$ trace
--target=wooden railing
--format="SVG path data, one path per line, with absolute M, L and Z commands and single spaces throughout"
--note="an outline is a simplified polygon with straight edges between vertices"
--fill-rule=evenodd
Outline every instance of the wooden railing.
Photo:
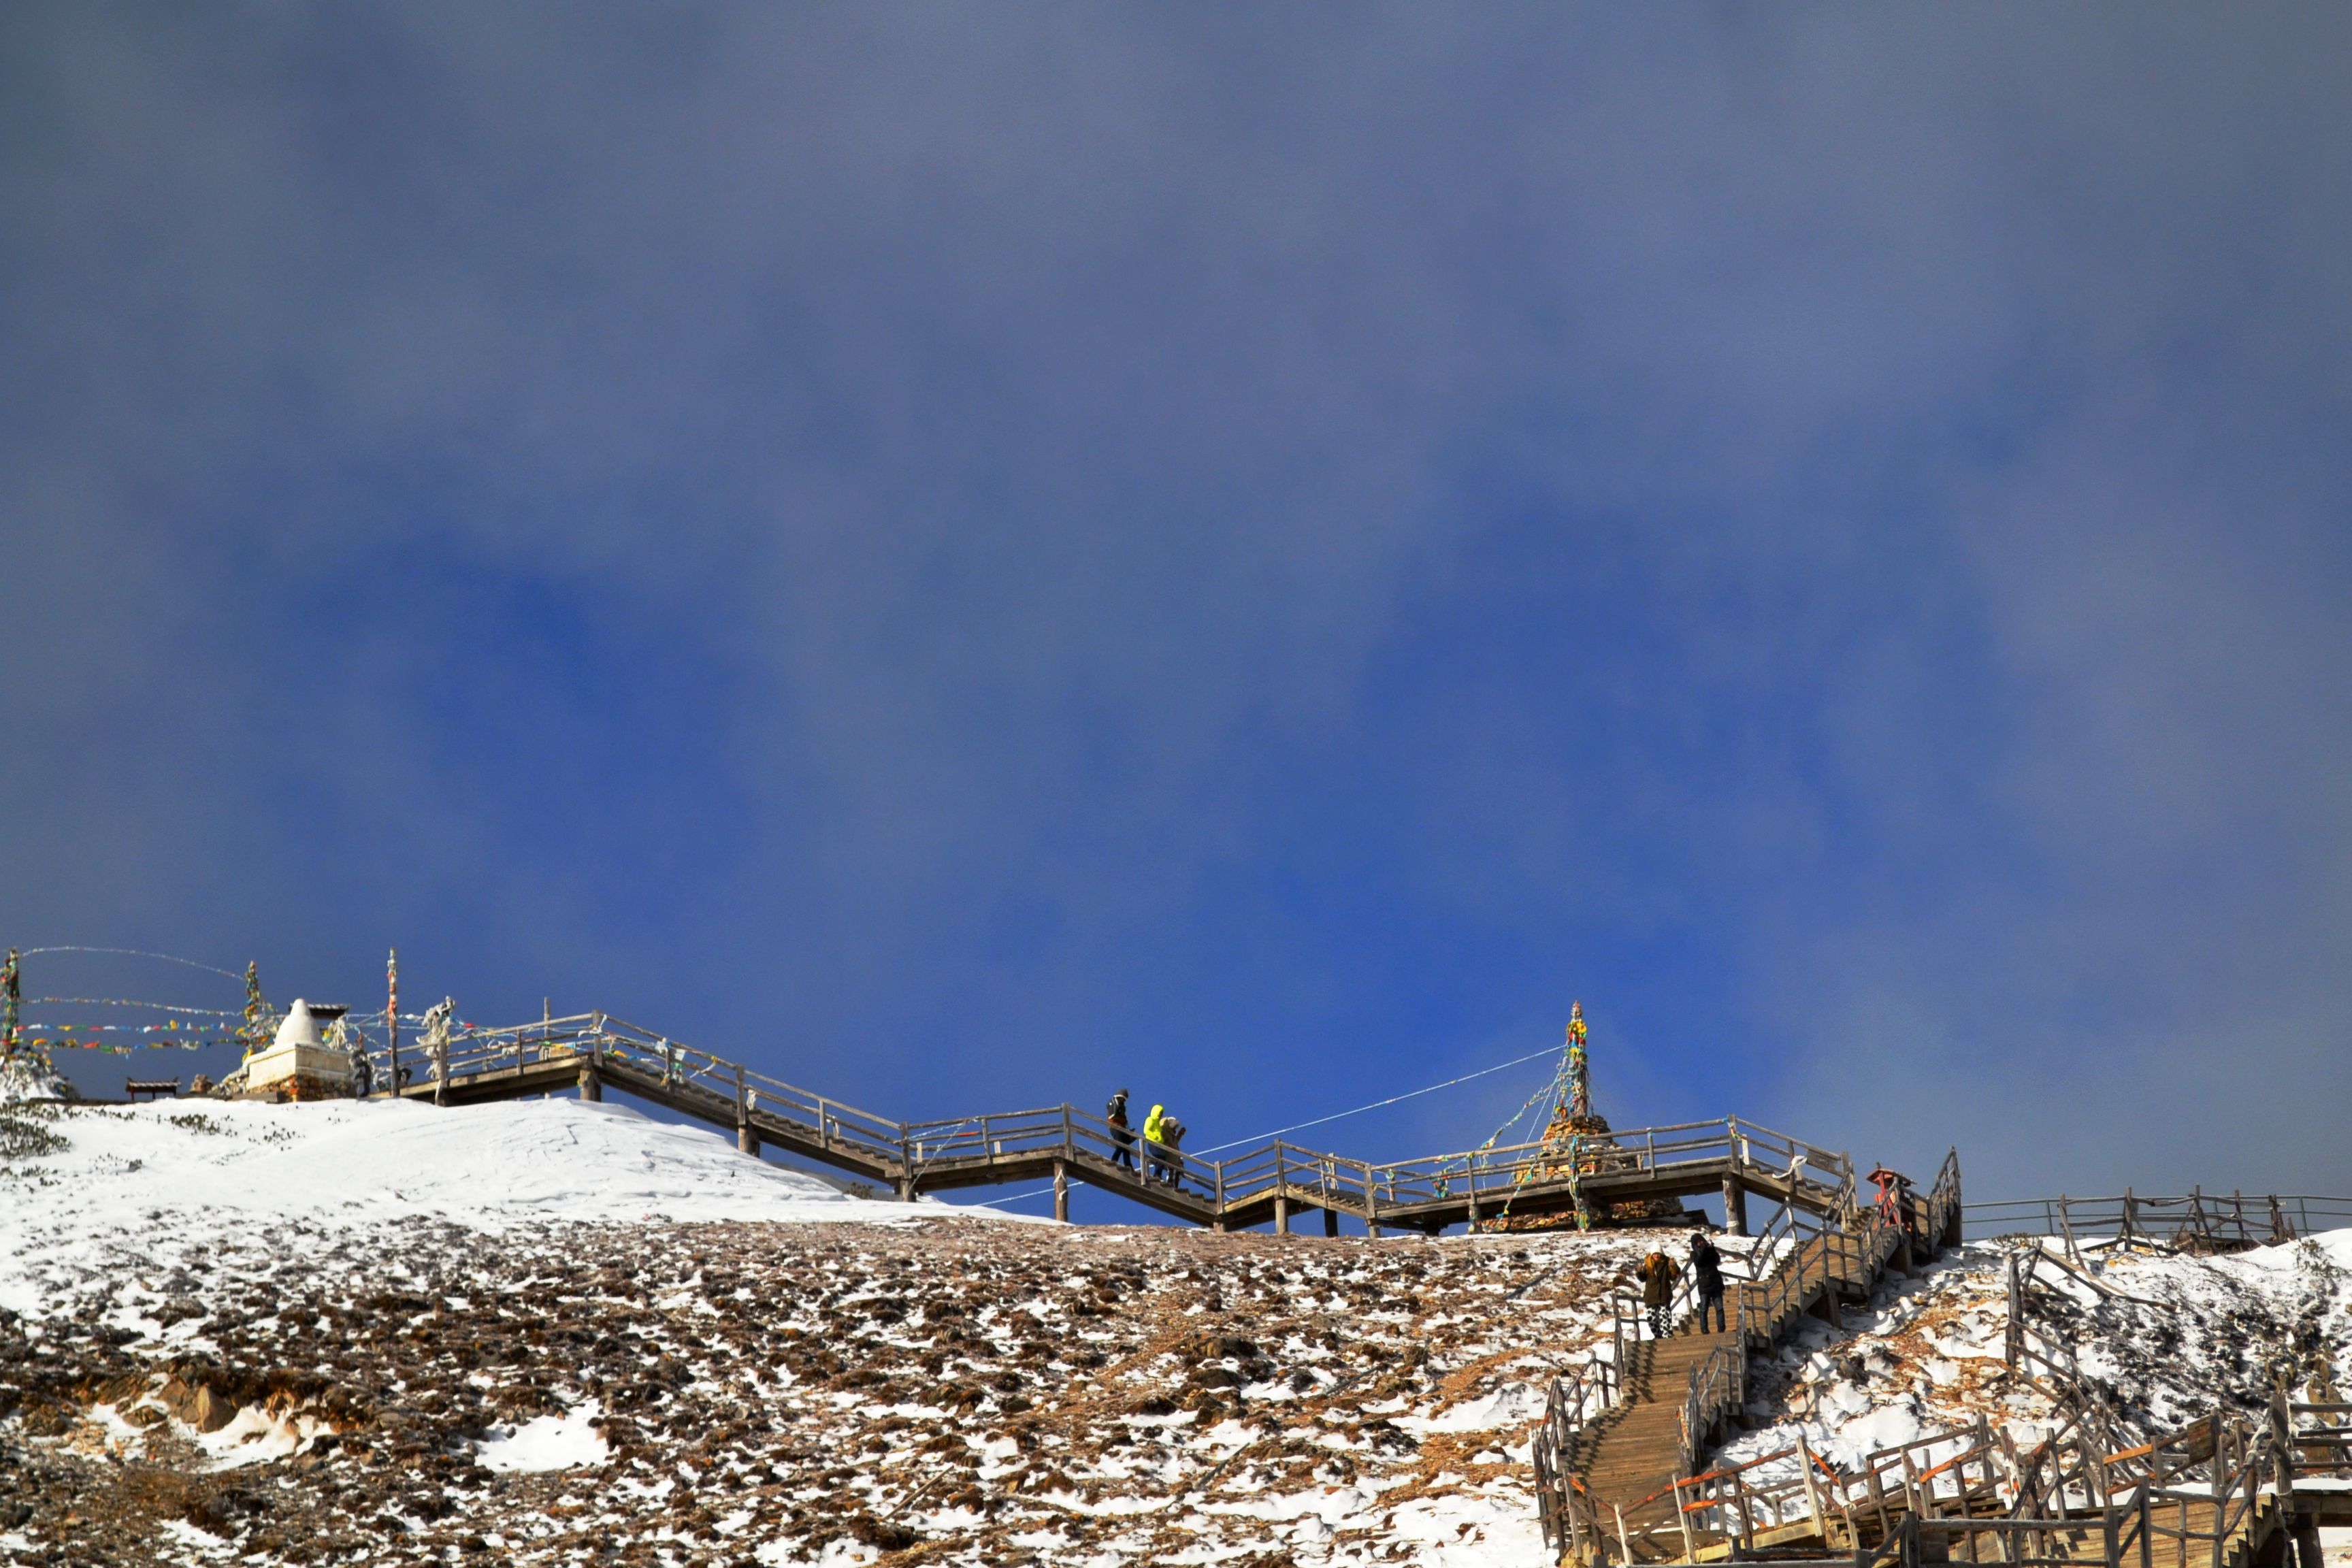
M 1694 1472 L 1710 1437 L 1721 1420 L 1745 1404 L 1745 1373 L 1747 1358 L 1744 1345 L 1718 1345 L 1691 1372 L 1679 1417 L 1678 1474 L 1686 1476 Z
M 404 1046 L 402 1068 L 409 1083 L 451 1084 L 462 1079 L 481 1082 L 534 1067 L 581 1062 L 614 1064 L 656 1079 L 674 1093 L 782 1118 L 806 1127 L 823 1143 L 885 1163 L 904 1161 L 906 1126 L 824 1095 L 810 1091 L 600 1012 L 499 1029 L 469 1029 L 453 1036 L 445 1048 L 434 1049 L 416 1040 Z M 373 1050 L 380 1083 L 390 1086 L 389 1054 L 380 1047 Z
M 2293 1415 L 2340 1420 L 2352 1405 L 2275 1405 L 2269 1431 L 2223 1410 L 2123 1452 L 2104 1452 L 2091 1434 L 2072 1423 L 2023 1456 L 1983 1420 L 1867 1455 L 1850 1470 L 1833 1465 L 1803 1445 L 1675 1480 L 1654 1495 L 1611 1510 L 1608 1529 L 1590 1497 L 1581 1495 L 1578 1530 L 1598 1547 L 1576 1554 L 1580 1561 L 1694 1562 L 1705 1548 L 1729 1543 L 1744 1558 L 1803 1541 L 1812 1552 L 1852 1552 L 1854 1563 L 1994 1562 L 2036 1567 L 2227 1568 L 2234 1546 L 2252 1534 L 2263 1510 L 2292 1498 L 2294 1479 L 2329 1468 L 2337 1438 L 2352 1434 L 2332 1426 L 2287 1427 Z
M 439 1041 L 411 1036 L 401 1047 L 398 1076 L 408 1089 L 495 1091 L 500 1079 L 572 1064 L 635 1074 L 688 1110 L 719 1121 L 781 1123 L 821 1152 L 907 1188 L 952 1166 L 961 1181 L 993 1163 L 1051 1154 L 1100 1165 L 1127 1165 L 1209 1214 L 1275 1198 L 1352 1213 L 1377 1226 L 1386 1212 L 1464 1203 L 1472 1218 L 1506 1214 L 1514 1197 L 1532 1187 L 1615 1175 L 1656 1175 L 1693 1163 L 1719 1162 L 1756 1176 L 1789 1205 L 1840 1214 L 1851 1207 L 1855 1178 L 1849 1157 L 1739 1118 L 1629 1130 L 1570 1153 L 1541 1141 L 1392 1163 L 1372 1163 L 1276 1140 L 1221 1160 L 1207 1160 L 1148 1142 L 1133 1128 L 1123 1138 L 1105 1119 L 1068 1105 L 910 1122 L 896 1121 L 782 1080 L 601 1012 L 502 1027 L 460 1026 Z M 392 1089 L 394 1065 L 383 1044 L 367 1049 L 379 1085 Z
M 1603 1361 L 1596 1357 L 1553 1382 L 1545 1415 L 1531 1445 L 1540 1528 L 1556 1555 L 1572 1552 L 1579 1557 L 1591 1556 L 1590 1543 L 1601 1524 L 1577 1469 L 1576 1447 L 1588 1429 L 1620 1401 L 1619 1360 Z
M 1624 1404 L 1628 1394 L 1627 1377 L 1643 1342 L 1659 1338 L 1639 1289 L 1622 1286 L 1611 1289 L 1601 1300 L 1611 1326 L 1608 1348 L 1554 1381 L 1532 1447 L 1539 1521 L 1546 1540 L 1560 1551 L 1581 1542 L 1602 1526 L 1582 1481 L 1579 1462 L 1580 1443 L 1603 1415 Z M 1666 1338 L 1675 1337 L 1690 1329 L 1700 1303 L 1692 1277 L 1680 1270 L 1664 1310 Z M 1731 1374 L 1737 1396 L 1744 1399 L 1745 1356 L 1741 1356 Z
M 2287 1406 L 2290 1421 L 2286 1436 L 2294 1445 L 2299 1463 L 2315 1473 L 2324 1470 L 2342 1479 L 2352 1479 L 2352 1403 L 2294 1403 Z M 2309 1417 L 2308 1424 L 2295 1425 L 2294 1417 Z
M 1572 1164 L 1580 1179 L 1654 1173 L 1677 1165 L 1718 1161 L 1784 1173 L 1801 1202 L 1826 1208 L 1852 1194 L 1853 1176 L 1850 1157 L 1737 1117 L 1630 1130 L 1591 1139 L 1569 1150 L 1539 1141 L 1379 1166 L 1384 1191 L 1395 1205 L 1475 1198 L 1486 1213 L 1503 1212 L 1516 1190 L 1528 1180 Z
M 1801 1310 L 1844 1289 L 1867 1288 L 1906 1240 L 1934 1244 L 1944 1236 L 1961 1199 L 1957 1153 L 1948 1156 L 1928 1194 L 1895 1216 L 1857 1204 L 1847 1165 L 1838 1204 L 1824 1223 L 1795 1203 L 1784 1203 L 1750 1243 L 1744 1258 L 1726 1260 L 1735 1333 L 1731 1344 L 1716 1348 L 1693 1367 L 1679 1397 L 1677 1471 L 1667 1488 L 1601 1517 L 1578 1471 L 1581 1439 L 1600 1413 L 1622 1398 L 1622 1381 L 1612 1385 L 1609 1405 L 1591 1397 L 1597 1382 L 1587 1370 L 1556 1384 L 1537 1442 L 1538 1509 L 1545 1538 L 1554 1550 L 1590 1561 L 1607 1556 L 1611 1541 L 1621 1557 L 1688 1556 L 1701 1532 L 1753 1546 L 1756 1532 L 1805 1521 L 1826 1533 L 1829 1507 L 1838 1509 L 1849 1542 L 1855 1540 L 1845 1481 L 1831 1473 L 1825 1488 L 1818 1458 L 1801 1447 L 1747 1464 L 1698 1472 L 1698 1459 L 1721 1420 L 1744 1404 L 1747 1352 L 1752 1344 L 1769 1345 Z M 1934 1467 L 1914 1458 L 1950 1436 L 1887 1450 L 1866 1465 L 1853 1484 L 1887 1529 L 1921 1495 L 1932 1502 L 1939 1486 L 1953 1488 L 1967 1507 L 1966 1464 L 1990 1465 L 1980 1430 L 1978 1445 Z M 1622 1369 L 1642 1327 L 1638 1299 L 1616 1290 L 1606 1299 L 1612 1342 L 1608 1365 Z M 1669 1329 L 1685 1325 L 1696 1304 L 1687 1275 L 1679 1283 Z M 1771 1486 L 1756 1481 L 1759 1469 L 1795 1457 L 1795 1475 Z M 1885 1498 L 1898 1470 L 1906 1503 L 1890 1512 Z
M 1874 1453 L 1843 1469 L 1804 1446 L 1677 1478 L 1651 1495 L 1622 1505 L 1597 1503 L 1573 1472 L 1574 1447 L 1561 1437 L 1596 1418 L 1597 1402 L 1558 1387 L 1538 1446 L 1546 1535 L 1561 1555 L 1582 1563 L 1693 1561 L 1697 1555 L 1850 1552 L 1854 1563 L 1995 1562 L 2034 1568 L 2229 1568 L 2260 1531 L 2292 1528 L 2296 1478 L 2352 1479 L 2352 1403 L 2292 1402 L 2282 1394 L 2257 1422 L 2226 1407 L 2156 1437 L 2136 1437 L 2097 1395 L 2063 1337 L 2040 1333 L 2027 1309 L 2042 1287 L 2034 1271 L 2052 1268 L 2110 1294 L 2119 1294 L 2059 1258 L 2029 1249 L 2012 1258 L 2011 1364 L 2041 1381 L 2060 1401 L 2061 1426 L 2023 1454 L 1984 1419 Z M 1727 1394 L 1728 1367 L 1712 1354 L 1693 1374 L 1681 1415 L 1686 1473 L 1713 1410 Z M 1598 1382 L 1588 1370 L 1580 1391 Z
M 2042 1234 L 2063 1239 L 2071 1249 L 2088 1242 L 2118 1242 L 2198 1252 L 2229 1251 L 2286 1241 L 2321 1230 L 2352 1226 L 2352 1197 L 2288 1194 L 2207 1194 L 2198 1187 L 2182 1196 L 2139 1195 L 2128 1189 L 2116 1196 L 2066 1196 L 1968 1204 L 1964 1209 L 1964 1230 L 1972 1237 Z

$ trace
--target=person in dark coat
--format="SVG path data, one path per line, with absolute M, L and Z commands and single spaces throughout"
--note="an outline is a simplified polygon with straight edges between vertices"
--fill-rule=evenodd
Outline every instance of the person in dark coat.
M 1112 1159 L 1114 1163 L 1136 1172 L 1135 1136 L 1130 1128 L 1128 1108 L 1129 1090 L 1123 1087 L 1116 1092 L 1107 1105 L 1106 1116 L 1113 1146 Z
M 1705 1231 L 1696 1231 L 1691 1237 L 1690 1258 L 1696 1304 L 1693 1322 L 1693 1332 L 1706 1333 L 1710 1310 L 1714 1315 L 1715 1331 L 1726 1331 L 1725 1283 L 1721 1269 L 1721 1256 Z
M 1181 1141 L 1186 1131 L 1185 1124 L 1170 1115 L 1162 1118 L 1160 1142 L 1166 1152 L 1161 1162 L 1167 1182 L 1171 1185 L 1181 1185 L 1185 1165 L 1181 1151 Z
M 1641 1298 L 1654 1340 L 1665 1337 L 1671 1313 L 1674 1286 L 1679 1271 L 1663 1251 L 1652 1250 L 1636 1268 L 1636 1276 L 1641 1285 Z

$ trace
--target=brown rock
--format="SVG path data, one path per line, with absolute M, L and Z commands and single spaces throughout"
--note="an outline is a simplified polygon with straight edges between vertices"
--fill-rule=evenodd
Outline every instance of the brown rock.
M 228 1425 L 235 1416 L 239 1406 L 207 1383 L 189 1384 L 175 1376 L 167 1383 L 160 1396 L 173 1415 L 202 1433 L 215 1433 Z

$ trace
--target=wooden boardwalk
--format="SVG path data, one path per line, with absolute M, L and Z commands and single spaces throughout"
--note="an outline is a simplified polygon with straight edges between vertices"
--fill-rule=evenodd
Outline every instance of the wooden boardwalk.
M 1799 1205 L 1784 1205 L 1757 1253 L 1773 1261 L 1757 1277 L 1727 1281 L 1724 1331 L 1696 1332 L 1687 1280 L 1673 1310 L 1675 1331 L 1664 1339 L 1647 1337 L 1646 1313 L 1629 1293 L 1612 1297 L 1613 1345 L 1605 1370 L 1598 1363 L 1556 1388 L 1538 1448 L 1538 1489 L 1544 1500 L 1547 1527 L 1562 1549 L 1588 1557 L 1606 1555 L 1613 1542 L 1618 1561 L 1679 1560 L 1727 1545 L 1732 1534 L 1701 1528 L 1708 1507 L 1686 1489 L 1707 1448 L 1744 1404 L 1748 1357 L 1767 1352 L 1808 1314 L 1837 1321 L 1843 1305 L 1865 1300 L 1888 1268 L 1913 1268 L 1920 1258 L 1958 1240 L 1959 1176 L 1957 1157 L 1948 1157 L 1929 1195 L 1911 1198 L 1900 1215 L 1854 1207 L 1818 1226 L 1805 1222 Z
M 768 1076 L 600 1013 L 501 1029 L 469 1030 L 442 1044 L 402 1049 L 399 1095 L 450 1105 L 576 1091 L 593 1100 L 611 1088 L 733 1132 L 747 1153 L 770 1146 L 845 1173 L 902 1197 L 993 1185 L 1052 1182 L 1062 1218 L 1070 1183 L 1080 1182 L 1171 1216 L 1219 1230 L 1269 1225 L 1285 1233 L 1313 1210 L 1329 1233 L 1348 1215 L 1377 1234 L 1398 1229 L 1428 1233 L 1501 1215 L 1540 1217 L 1629 1201 L 1717 1195 L 1739 1229 L 1750 1194 L 1803 1213 L 1830 1215 L 1854 1205 L 1854 1172 L 1847 1156 L 1738 1119 L 1623 1131 L 1564 1164 L 1559 1149 L 1538 1142 L 1390 1163 L 1370 1162 L 1279 1141 L 1218 1161 L 1155 1150 L 1131 1131 L 1124 1142 L 1103 1118 L 1067 1104 L 950 1120 L 898 1122 Z M 382 1048 L 373 1053 L 377 1083 L 393 1084 L 395 1066 Z
M 1730 1467 L 1703 1468 L 1704 1456 L 1744 1402 L 1745 1366 L 1808 1314 L 1836 1320 L 1842 1303 L 1865 1300 L 1877 1279 L 1958 1240 L 1958 1162 L 1948 1158 L 1932 1191 L 1893 1214 L 1873 1210 L 1816 1232 L 1795 1225 L 1771 1269 L 1732 1289 L 1730 1331 L 1646 1338 L 1642 1310 L 1628 1294 L 1612 1297 L 1612 1352 L 1557 1384 L 1535 1453 L 1546 1535 L 1563 1562 L 1585 1564 L 1836 1559 L 1855 1563 L 2000 1563 L 2032 1568 L 2320 1568 L 2317 1530 L 2352 1524 L 2352 1405 L 2273 1402 L 2267 1424 L 2226 1408 L 2148 1443 L 2132 1443 L 2072 1365 L 2071 1352 L 2011 1344 L 2011 1366 L 2046 1386 L 2070 1414 L 2063 1428 L 2024 1454 L 1985 1420 L 1870 1455 L 1843 1472 L 1802 1447 Z

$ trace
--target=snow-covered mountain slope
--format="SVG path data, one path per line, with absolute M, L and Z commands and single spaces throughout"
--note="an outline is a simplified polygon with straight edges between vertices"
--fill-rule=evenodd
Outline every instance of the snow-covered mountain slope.
M 2204 1258 L 2113 1251 L 2081 1259 L 2091 1284 L 2052 1264 L 2036 1268 L 2027 1319 L 2038 1333 L 2074 1350 L 2084 1375 L 2125 1421 L 2149 1434 L 2171 1429 L 2222 1405 L 2259 1411 L 2279 1370 L 2288 1370 L 2299 1387 L 2325 1364 L 2339 1378 L 2352 1371 L 2352 1230 L 2235 1255 Z M 1735 1463 L 1792 1447 L 1801 1433 L 1814 1451 L 1843 1466 L 1868 1453 L 1986 1417 L 2007 1427 L 2021 1447 L 2039 1438 L 2054 1421 L 2051 1399 L 2004 1365 L 2008 1258 L 2024 1243 L 1972 1245 L 1935 1263 L 1916 1280 L 1892 1279 L 1867 1310 L 1849 1312 L 1844 1331 L 1811 1324 L 1784 1344 L 1775 1364 L 1750 1376 L 1752 1428 L 1724 1447 L 1718 1462 Z
M 737 1154 L 722 1138 L 559 1100 L 491 1108 L 187 1106 L 0 1112 L 0 1563 L 479 1563 L 1037 1564 L 1063 1568 L 1193 1562 L 1244 1568 L 1538 1568 L 1527 1447 L 1550 1377 L 1604 1346 L 1603 1296 L 1657 1240 L 1653 1234 L 1368 1240 L 982 1222 L 946 1205 L 870 1203 Z M 2119 1258 L 2037 1309 L 2128 1413 L 2158 1425 L 2259 1394 L 2277 1352 L 2347 1352 L 2352 1235 L 2226 1259 Z M 2049 1403 L 2000 1365 L 2006 1252 L 1972 1246 L 1853 1315 L 1848 1334 L 1810 1329 L 1762 1373 L 1735 1458 L 1784 1447 L 1801 1426 L 1834 1460 L 1989 1414 L 2029 1437 Z
M 859 1202 L 742 1159 L 716 1138 L 558 1101 L 483 1112 L 331 1106 L 84 1110 L 34 1122 L 0 1160 L 9 1308 L 0 1323 L 0 1550 L 110 1562 L 413 1562 L 499 1551 L 517 1560 L 788 1563 L 881 1559 L 965 1563 L 1410 1562 L 1435 1565 L 1540 1563 L 1525 1445 L 1553 1370 L 1592 1349 L 1596 1300 L 1652 1242 L 1640 1237 L 1348 1240 L 981 1223 L 944 1205 Z
M 704 1130 L 656 1122 L 624 1107 L 551 1100 L 443 1109 L 411 1103 L 340 1101 L 281 1106 L 237 1102 L 175 1102 L 131 1108 L 21 1108 L 9 1118 L 17 1140 L 44 1152 L 5 1164 L 7 1201 L 0 1204 L 0 1306 L 37 1316 L 59 1282 L 135 1237 L 151 1248 L 180 1237 L 289 1225 L 348 1230 L 436 1219 L 479 1230 L 562 1221 L 880 1220 L 911 1217 L 903 1205 L 859 1201 L 819 1179 L 740 1155 L 728 1142 Z
M 161 1208 L 353 1223 L 428 1213 L 486 1227 L 520 1219 L 816 1219 L 843 1216 L 856 1202 L 819 1179 L 740 1156 L 726 1140 L 703 1129 L 656 1122 L 626 1107 L 564 1099 L 439 1109 L 415 1102 L 331 1101 L 294 1105 L 202 1101 L 75 1110 L 68 1121 L 69 1147 L 41 1163 L 48 1184 L 37 1206 L 54 1217 L 89 1225 Z

